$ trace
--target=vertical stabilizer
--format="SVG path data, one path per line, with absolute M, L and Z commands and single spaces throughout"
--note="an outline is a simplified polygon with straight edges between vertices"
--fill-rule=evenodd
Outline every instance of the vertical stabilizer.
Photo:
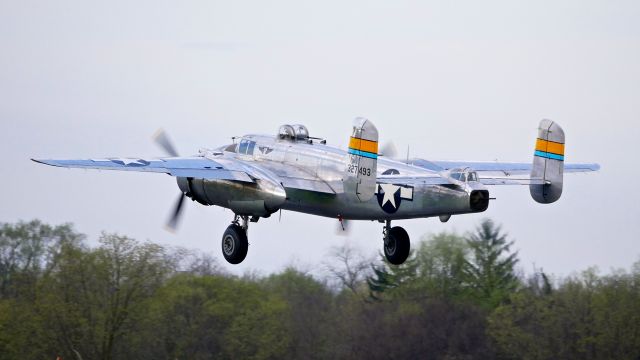
M 373 197 L 377 187 L 376 180 L 378 149 L 378 131 L 374 124 L 370 121 L 364 118 L 356 118 L 354 121 L 353 130 L 350 138 L 346 168 L 345 189 L 347 192 L 354 193 L 360 201 L 367 201 Z
M 551 203 L 556 201 L 561 197 L 563 185 L 564 157 L 565 151 L 565 137 L 563 129 L 556 123 L 550 120 L 545 119 L 540 122 L 538 130 L 538 136 L 534 153 L 533 164 L 531 175 L 532 183 L 530 186 L 530 193 L 534 200 L 540 203 Z M 538 180 L 543 180 L 541 185 Z

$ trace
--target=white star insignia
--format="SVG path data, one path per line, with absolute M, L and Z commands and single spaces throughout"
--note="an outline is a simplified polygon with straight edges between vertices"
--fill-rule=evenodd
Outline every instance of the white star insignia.
M 114 161 L 118 161 L 123 163 L 123 165 L 127 166 L 131 164 L 144 165 L 140 160 L 141 159 L 129 158 L 117 158 L 113 159 L 110 160 Z
M 382 206 L 384 206 L 388 201 L 394 207 L 392 208 L 396 208 L 395 198 L 394 196 L 400 187 L 392 184 L 380 184 L 380 186 L 384 192 L 384 194 L 381 207 Z

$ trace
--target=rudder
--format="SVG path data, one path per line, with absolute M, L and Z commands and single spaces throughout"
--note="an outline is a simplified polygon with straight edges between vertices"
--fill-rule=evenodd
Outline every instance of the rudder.
M 377 185 L 376 180 L 378 149 L 378 131 L 374 124 L 370 121 L 364 118 L 355 118 L 352 133 L 349 143 L 345 183 L 347 192 L 354 193 L 360 201 L 367 201 L 372 198 L 376 191 Z
M 543 119 L 540 123 L 538 130 L 538 136 L 534 153 L 533 164 L 531 174 L 532 183 L 530 185 L 530 192 L 533 199 L 539 203 L 552 203 L 556 201 L 561 197 L 563 185 L 564 159 L 565 147 L 565 135 L 563 129 L 556 123 L 547 119 Z M 537 183 L 536 180 L 542 180 Z

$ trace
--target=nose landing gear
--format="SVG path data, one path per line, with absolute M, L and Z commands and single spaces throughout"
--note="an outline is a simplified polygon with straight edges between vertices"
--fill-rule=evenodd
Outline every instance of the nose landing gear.
M 386 220 L 385 226 L 383 229 L 383 236 L 384 244 L 383 248 L 386 259 L 392 264 L 399 265 L 405 262 L 408 257 L 410 250 L 410 239 L 408 234 L 404 228 L 398 226 L 394 227 L 391 227 L 391 220 Z
M 247 235 L 248 225 L 248 216 L 235 215 L 233 222 L 225 231 L 222 238 L 222 252 L 225 259 L 232 264 L 239 264 L 245 259 L 248 249 L 248 239 Z

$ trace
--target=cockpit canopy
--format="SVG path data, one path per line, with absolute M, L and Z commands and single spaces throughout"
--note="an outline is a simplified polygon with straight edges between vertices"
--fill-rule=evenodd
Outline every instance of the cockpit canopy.
M 284 140 L 300 140 L 307 141 L 309 138 L 309 134 L 308 130 L 304 125 L 298 124 L 292 125 L 282 125 L 279 129 L 278 134 L 278 138 Z
M 463 182 L 473 182 L 478 181 L 478 178 L 477 173 L 469 168 L 464 168 L 466 169 L 454 169 L 450 170 L 450 177 L 453 179 Z

